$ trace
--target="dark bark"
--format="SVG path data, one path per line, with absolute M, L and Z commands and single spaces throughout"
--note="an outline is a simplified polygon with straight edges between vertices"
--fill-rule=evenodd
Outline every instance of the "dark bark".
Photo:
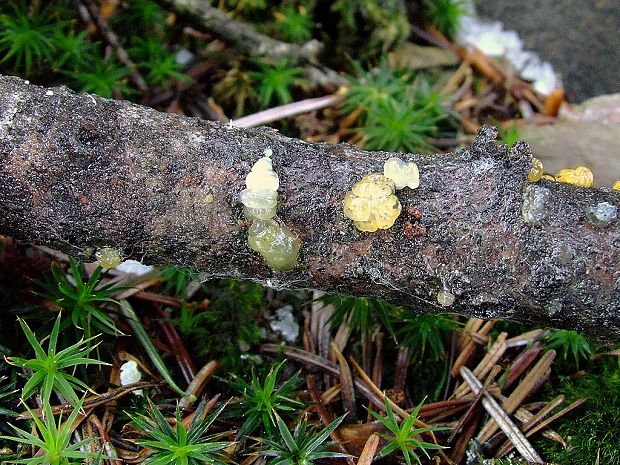
M 541 181 L 540 186 L 548 190 L 548 216 L 535 226 L 524 222 L 521 212 L 531 158 L 527 143 L 519 143 L 510 151 L 494 142 L 496 130 L 484 127 L 472 148 L 449 154 L 403 156 L 419 164 L 421 175 L 420 188 L 398 192 L 404 212 L 391 229 L 370 234 L 358 232 L 342 212 L 343 194 L 366 173 L 381 172 L 383 163 L 392 153 L 363 151 L 348 145 L 310 144 L 283 136 L 270 128 L 244 129 L 164 113 L 129 103 L 73 93 L 65 88 L 43 89 L 12 77 L 1 77 L 0 90 L 0 233 L 90 260 L 98 247 L 114 246 L 130 257 L 152 264 L 172 264 L 200 269 L 211 275 L 255 280 L 277 288 L 316 288 L 332 292 L 381 298 L 424 312 L 454 312 L 486 318 L 503 318 L 582 330 L 601 338 L 618 339 L 620 332 L 620 224 L 617 220 L 604 229 L 595 229 L 585 221 L 585 208 L 603 201 L 620 206 L 620 192 Z M 288 272 L 274 272 L 247 246 L 247 223 L 237 199 L 250 168 L 267 147 L 272 149 L 274 168 L 281 178 L 278 219 L 301 236 L 302 248 L 297 267 Z M 446 310 L 435 302 L 438 291 L 445 288 L 457 296 L 454 304 Z M 204 201 L 211 193 L 213 202 Z

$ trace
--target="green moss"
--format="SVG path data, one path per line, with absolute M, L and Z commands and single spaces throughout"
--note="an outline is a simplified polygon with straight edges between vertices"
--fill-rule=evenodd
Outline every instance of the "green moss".
M 569 446 L 566 450 L 558 444 L 541 439 L 536 446 L 548 460 L 556 463 L 576 465 L 609 464 L 620 463 L 620 408 L 620 365 L 616 358 L 608 358 L 590 366 L 585 376 L 574 378 L 561 378 L 555 388 L 549 390 L 549 397 L 564 393 L 567 403 L 586 396 L 589 402 L 563 419 L 555 428 L 566 440 Z

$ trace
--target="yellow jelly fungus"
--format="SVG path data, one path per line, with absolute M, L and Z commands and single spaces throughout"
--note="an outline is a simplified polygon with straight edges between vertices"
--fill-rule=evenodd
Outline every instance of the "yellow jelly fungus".
M 455 301 L 455 295 L 445 290 L 442 290 L 438 292 L 437 297 L 437 301 L 441 306 L 445 307 L 449 307 L 453 305 Z
M 95 255 L 99 264 L 103 268 L 108 269 L 115 268 L 120 265 L 123 261 L 117 249 L 110 247 L 103 247 L 97 251 Z
M 576 185 L 582 187 L 591 187 L 593 184 L 593 174 L 586 166 L 580 166 L 574 169 L 565 169 L 561 170 L 557 173 L 555 177 L 558 182 L 566 183 Z
M 413 162 L 406 162 L 397 157 L 390 157 L 384 164 L 384 175 L 395 183 L 395 189 L 398 190 L 408 187 L 415 190 L 419 185 L 419 171 L 417 165 Z
M 543 177 L 544 171 L 542 162 L 536 158 L 532 158 L 532 166 L 530 171 L 528 175 L 528 182 L 537 182 Z
M 248 231 L 248 242 L 252 250 L 256 251 L 262 255 L 269 266 L 276 270 L 288 270 L 295 266 L 301 245 L 300 241 L 294 233 L 287 227 L 279 224 L 273 219 L 267 220 L 255 220 L 250 227 Z
M 557 180 L 552 175 L 544 174 L 541 178 L 546 180 L 555 182 Z
M 344 204 L 344 212 L 347 217 L 353 220 L 355 225 L 360 231 L 373 232 L 379 229 L 387 229 L 391 227 L 399 216 L 402 209 L 400 202 L 394 194 L 395 185 L 393 180 L 377 173 L 373 173 L 366 176 L 360 181 L 345 195 Z
M 618 181 L 617 181 L 613 184 L 612 189 L 616 190 L 620 190 L 620 180 Z

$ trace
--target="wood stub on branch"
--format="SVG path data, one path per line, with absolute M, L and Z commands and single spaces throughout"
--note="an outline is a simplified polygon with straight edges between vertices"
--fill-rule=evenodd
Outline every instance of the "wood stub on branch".
M 245 129 L 164 113 L 127 102 L 108 100 L 85 94 L 76 94 L 63 87 L 44 89 L 13 77 L 0 77 L 0 233 L 25 241 L 47 246 L 90 261 L 99 247 L 116 247 L 123 255 L 152 264 L 168 264 L 196 268 L 212 275 L 254 280 L 278 288 L 313 288 L 338 293 L 381 298 L 421 312 L 455 312 L 489 319 L 502 318 L 581 330 L 599 338 L 618 339 L 620 334 L 620 225 L 617 219 L 605 227 L 594 228 L 586 219 L 586 209 L 603 202 L 620 206 L 620 193 L 545 181 L 529 185 L 526 180 L 532 162 L 528 145 L 520 141 L 510 151 L 495 142 L 496 129 L 484 127 L 471 147 L 455 153 L 431 155 L 407 154 L 400 157 L 416 162 L 420 171 L 420 188 L 397 191 L 404 210 L 392 228 L 374 233 L 360 233 L 342 212 L 344 194 L 367 173 L 382 172 L 384 161 L 395 154 L 364 151 L 349 145 L 310 144 L 283 136 L 269 128 Z M 296 265 L 291 271 L 273 271 L 247 244 L 248 225 L 237 199 L 249 170 L 267 148 L 272 150 L 273 168 L 280 180 L 277 220 L 299 236 L 302 248 Z M 521 208 L 535 196 L 538 201 L 525 222 Z M 440 291 L 443 303 L 455 301 L 449 308 L 437 304 Z

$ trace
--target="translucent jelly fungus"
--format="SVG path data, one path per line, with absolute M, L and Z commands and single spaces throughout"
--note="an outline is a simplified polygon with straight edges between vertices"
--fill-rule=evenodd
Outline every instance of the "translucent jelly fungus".
M 252 250 L 256 251 L 262 255 L 269 266 L 276 270 L 287 270 L 295 267 L 301 244 L 295 233 L 285 226 L 279 224 L 273 219 L 266 220 L 255 220 L 250 227 L 248 231 L 248 242 Z
M 574 169 L 565 169 L 561 170 L 557 173 L 555 177 L 556 181 L 564 183 L 572 184 L 583 187 L 591 187 L 593 184 L 593 174 L 586 166 L 580 166 Z
M 119 266 L 123 261 L 117 249 L 110 247 L 103 247 L 97 251 L 95 255 L 98 262 L 101 267 L 107 269 L 115 268 Z
M 544 174 L 541 178 L 546 180 L 549 181 L 555 182 L 557 180 L 552 175 Z
M 586 208 L 586 221 L 592 226 L 596 228 L 604 228 L 608 226 L 617 219 L 618 209 L 616 206 L 607 202 L 601 202 L 596 205 Z
M 523 202 L 521 211 L 524 221 L 530 224 L 538 224 L 549 215 L 550 207 L 550 192 L 547 188 L 535 185 L 527 185 L 523 197 Z
M 438 292 L 437 297 L 437 301 L 441 306 L 445 307 L 449 307 L 453 305 L 455 301 L 455 295 L 450 292 L 446 290 L 442 290 Z
M 346 193 L 344 201 L 344 212 L 347 217 L 354 221 L 355 226 L 361 231 L 368 232 L 373 232 L 379 229 L 387 229 L 391 227 L 401 213 L 402 208 L 398 198 L 394 195 L 395 185 L 393 180 L 376 172 L 365 176 L 362 180 L 355 184 L 351 190 Z
M 394 181 L 396 191 L 407 187 L 415 190 L 419 185 L 419 171 L 417 165 L 413 162 L 406 162 L 397 157 L 390 157 L 384 164 L 384 176 Z
M 253 166 L 245 181 L 246 189 L 242 190 L 239 195 L 239 201 L 245 205 L 244 212 L 249 219 L 257 218 L 263 220 L 273 218 L 276 214 L 277 201 L 278 197 L 277 191 L 279 187 L 279 180 L 278 176 L 273 169 L 272 162 L 270 157 L 272 153 L 271 149 L 265 149 L 264 155 Z
M 618 181 L 617 181 L 613 184 L 612 189 L 616 190 L 620 190 L 620 180 Z
M 528 182 L 537 182 L 543 177 L 544 171 L 542 162 L 536 158 L 532 158 L 532 166 L 530 171 L 528 175 Z
M 273 219 L 277 212 L 279 178 L 273 169 L 271 157 L 273 151 L 269 148 L 264 151 L 264 155 L 253 166 L 245 181 L 246 188 L 239 193 L 239 200 L 244 206 L 243 210 L 245 215 L 252 223 L 248 231 L 248 242 L 251 249 L 261 254 L 269 266 L 276 270 L 287 270 L 295 266 L 301 245 L 300 241 L 293 231 Z

